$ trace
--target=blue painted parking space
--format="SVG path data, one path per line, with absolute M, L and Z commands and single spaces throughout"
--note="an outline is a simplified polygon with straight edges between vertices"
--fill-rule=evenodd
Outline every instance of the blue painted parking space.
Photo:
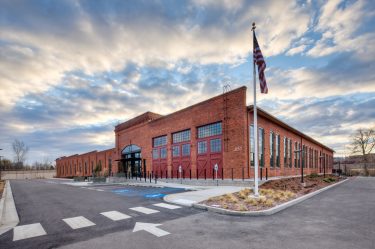
M 157 188 L 137 187 L 125 187 L 121 188 L 117 188 L 110 190 L 112 193 L 123 196 L 129 197 L 133 197 L 154 198 L 161 198 L 168 194 L 176 193 L 180 192 L 184 192 L 186 190 L 175 188 L 167 188 L 169 187 L 161 188 Z

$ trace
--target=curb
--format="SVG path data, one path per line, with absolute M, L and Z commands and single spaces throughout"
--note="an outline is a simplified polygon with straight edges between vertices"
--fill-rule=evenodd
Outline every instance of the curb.
M 220 208 L 213 207 L 202 204 L 192 204 L 193 207 L 199 209 L 213 212 L 221 214 L 237 216 L 266 216 L 274 214 L 292 206 L 304 201 L 316 195 L 329 189 L 339 185 L 349 180 L 349 178 L 344 180 L 323 188 L 315 191 L 306 195 L 302 196 L 287 202 L 269 209 L 258 211 L 237 211 Z
M 10 230 L 16 226 L 19 222 L 19 218 L 18 215 L 14 201 L 10 184 L 8 180 L 7 179 L 3 194 L 3 196 L 0 202 L 0 235 Z

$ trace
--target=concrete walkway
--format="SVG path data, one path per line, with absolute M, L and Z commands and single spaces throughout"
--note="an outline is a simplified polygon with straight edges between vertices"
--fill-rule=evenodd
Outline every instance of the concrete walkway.
M 165 196 L 164 199 L 167 202 L 185 206 L 191 206 L 196 203 L 203 201 L 212 197 L 218 196 L 231 193 L 237 192 L 245 188 L 243 187 L 227 186 L 220 186 L 216 187 L 211 187 L 207 189 L 187 192 L 172 194 Z

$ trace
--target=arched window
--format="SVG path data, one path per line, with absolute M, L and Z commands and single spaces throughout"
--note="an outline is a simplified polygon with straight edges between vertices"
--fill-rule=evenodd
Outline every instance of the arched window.
M 132 144 L 127 146 L 122 150 L 122 154 L 126 154 L 140 152 L 141 150 L 141 148 L 139 146 Z

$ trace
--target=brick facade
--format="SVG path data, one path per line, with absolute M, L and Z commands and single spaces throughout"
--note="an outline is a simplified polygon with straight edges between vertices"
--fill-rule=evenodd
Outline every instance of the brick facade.
M 246 87 L 242 87 L 199 103 L 165 116 L 149 112 L 140 115 L 115 127 L 115 148 L 99 152 L 95 151 L 84 154 L 67 157 L 62 157 L 56 160 L 58 177 L 90 176 L 98 163 L 102 161 L 102 175 L 109 171 L 109 165 L 111 160 L 111 172 L 116 173 L 126 171 L 127 165 L 134 165 L 135 160 L 140 166 L 139 172 L 161 176 L 178 176 L 178 164 L 183 164 L 183 176 L 195 178 L 212 177 L 214 173 L 213 169 L 216 163 L 218 167 L 218 177 L 239 179 L 253 177 L 254 171 L 250 164 L 250 128 L 253 118 L 252 106 L 246 106 Z M 306 146 L 308 152 L 316 152 L 324 154 L 325 159 L 319 158 L 318 163 L 308 163 L 303 173 L 322 172 L 323 161 L 325 161 L 326 172 L 331 172 L 332 166 L 333 150 L 323 145 L 284 123 L 261 109 L 258 109 L 258 126 L 264 129 L 264 176 L 266 167 L 269 176 L 296 175 L 300 174 L 300 168 L 294 168 L 295 149 L 293 144 L 302 140 L 302 144 Z M 270 131 L 280 136 L 280 166 L 270 167 Z M 293 143 L 292 168 L 284 166 L 284 137 L 291 139 Z M 206 137 L 198 137 L 198 128 L 210 124 L 219 124 L 221 133 Z M 173 144 L 173 134 L 177 132 L 190 130 L 190 139 L 180 144 Z M 183 161 L 176 160 L 173 150 L 179 152 L 183 143 L 190 148 L 190 156 L 185 156 Z M 153 138 L 166 136 L 166 144 L 154 149 L 158 159 L 153 158 Z M 135 154 L 125 155 L 126 148 L 131 148 L 130 144 L 140 148 L 139 159 L 125 159 L 129 156 L 133 158 Z M 160 148 L 166 148 L 166 158 L 160 159 L 161 155 Z M 201 147 L 198 155 L 198 142 Z

